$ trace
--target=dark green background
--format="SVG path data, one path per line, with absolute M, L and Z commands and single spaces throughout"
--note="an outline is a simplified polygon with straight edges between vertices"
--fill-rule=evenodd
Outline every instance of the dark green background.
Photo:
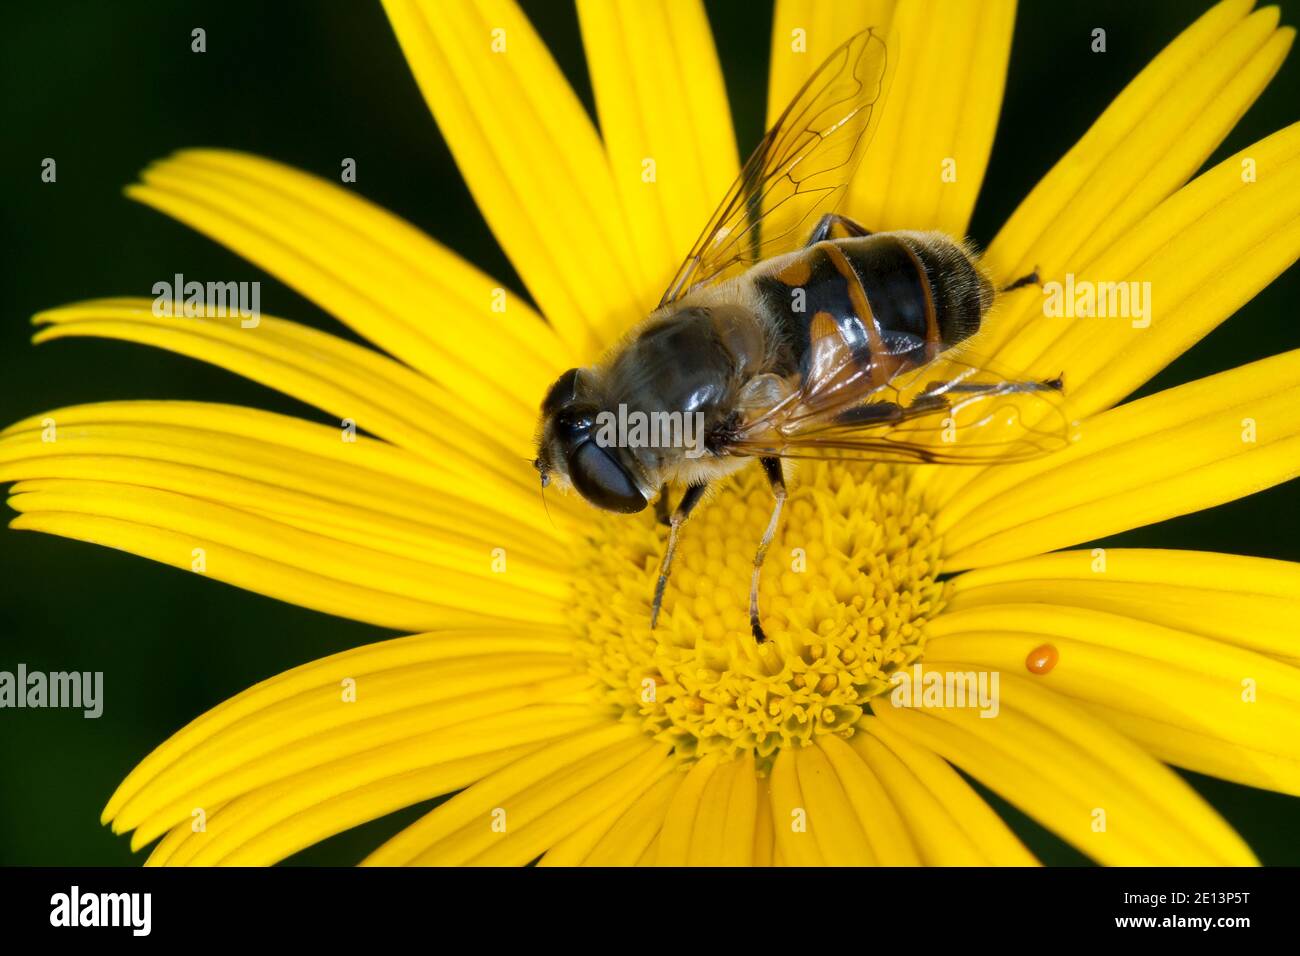
M 511 285 L 521 288 L 476 210 L 416 89 L 379 5 L 361 0 L 160 2 L 10 4 L 0 37 L 3 84 L 3 295 L 0 299 L 0 420 L 4 423 L 61 405 L 110 399 L 171 398 L 247 403 L 322 420 L 321 414 L 220 370 L 144 347 L 86 339 L 30 347 L 28 317 L 41 308 L 89 297 L 148 294 L 153 283 L 178 272 L 197 277 L 262 281 L 263 309 L 352 337 L 331 317 L 215 244 L 120 194 L 145 164 L 183 146 L 217 146 L 251 150 L 333 179 L 344 155 L 359 160 L 357 192 L 402 215 Z M 0 864 L 125 864 L 141 859 L 98 823 L 99 810 L 118 781 L 146 753 L 187 720 L 261 679 L 313 658 L 386 636 L 383 630 L 302 610 L 113 551 L 46 536 L 0 530 L 0 668 L 105 671 L 105 716 L 92 722 L 71 711 L 0 711 Z M 985 244 L 1021 198 L 1137 71 L 1208 4 L 1196 2 L 1022 0 L 1001 124 L 971 234 Z M 1121 536 L 1116 544 L 1194 548 L 1296 559 L 1295 483 L 1226 506 Z M 1300 272 L 1295 267 L 1148 387 L 1164 387 L 1296 347 Z M 708 5 L 744 150 L 761 135 L 771 14 L 758 0 L 718 0 Z M 1300 863 L 1300 800 L 1188 775 L 1269 863 Z M 1300 118 L 1300 57 L 1293 56 L 1216 156 L 1215 161 Z M 567 0 L 527 3 L 528 12 L 590 108 L 591 101 L 574 11 Z M 420 811 L 414 808 L 306 851 L 293 862 L 352 863 Z M 1048 862 L 1079 862 L 1078 855 L 1012 811 L 1012 822 Z M 1108 30 L 1108 53 L 1089 53 L 1089 32 L 1098 25 Z M 58 160 L 58 183 L 40 183 L 40 162 L 47 155 Z M 190 29 L 207 29 L 208 53 L 190 53 Z M 1300 1 L 1286 0 L 1284 21 L 1300 22 Z

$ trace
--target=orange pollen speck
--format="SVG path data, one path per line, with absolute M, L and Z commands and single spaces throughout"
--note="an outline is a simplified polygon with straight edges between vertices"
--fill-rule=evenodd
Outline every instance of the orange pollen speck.
M 1035 674 L 1044 675 L 1053 670 L 1059 660 L 1059 652 L 1053 645 L 1043 644 L 1031 651 L 1026 659 L 1026 666 L 1029 671 Z

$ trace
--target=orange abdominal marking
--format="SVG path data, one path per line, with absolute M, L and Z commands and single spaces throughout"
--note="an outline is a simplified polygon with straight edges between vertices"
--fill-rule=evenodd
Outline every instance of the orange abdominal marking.
M 815 341 L 830 337 L 839 337 L 839 331 L 830 313 L 823 310 L 815 313 L 810 325 L 810 339 Z
M 792 287 L 804 286 L 809 282 L 812 276 L 812 268 L 811 257 L 806 253 L 802 253 L 794 258 L 788 265 L 775 274 L 775 278 L 785 285 Z
M 850 377 L 854 372 L 851 350 L 845 341 L 841 330 L 829 312 L 819 311 L 814 316 L 809 326 L 812 374 L 816 379 L 825 381 L 828 387 L 840 377 Z
M 1043 644 L 1031 651 L 1026 659 L 1026 666 L 1031 673 L 1044 675 L 1053 670 L 1059 660 L 1059 652 L 1053 645 Z
M 862 284 L 862 280 L 840 248 L 830 242 L 818 243 L 817 248 L 822 249 L 842 277 L 846 280 L 849 299 L 866 333 L 871 356 L 882 357 L 886 354 L 878 325 Z M 881 385 L 888 379 L 888 370 L 882 362 L 875 362 L 872 366 L 871 373 L 874 384 Z

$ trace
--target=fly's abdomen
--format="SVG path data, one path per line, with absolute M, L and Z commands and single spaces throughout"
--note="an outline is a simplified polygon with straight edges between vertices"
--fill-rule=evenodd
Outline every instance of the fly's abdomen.
M 975 332 L 992 299 L 992 288 L 962 246 L 942 234 L 899 232 L 820 242 L 757 273 L 755 280 L 762 302 L 801 371 L 807 370 L 812 324 L 822 314 L 831 319 L 856 362 L 876 368 L 884 378 L 905 367 L 921 364 Z

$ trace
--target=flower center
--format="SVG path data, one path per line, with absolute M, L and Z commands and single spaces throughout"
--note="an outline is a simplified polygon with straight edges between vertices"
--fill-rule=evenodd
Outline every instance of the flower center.
M 574 585 L 579 652 L 596 677 L 605 702 L 618 718 L 637 722 L 656 739 L 671 743 L 678 758 L 688 763 L 713 752 L 730 757 L 752 750 L 763 768 L 781 747 L 805 745 L 817 734 L 851 735 L 870 698 L 889 689 L 889 674 L 921 658 L 926 620 L 940 610 L 939 544 L 920 496 L 909 490 L 905 472 L 890 466 L 815 462 L 802 464 L 793 478 L 782 524 L 763 568 L 759 610 L 768 641 L 757 644 L 749 627 L 748 604 L 753 556 L 770 516 L 773 498 L 760 468 L 747 468 L 717 486 L 684 526 L 658 626 L 651 631 L 649 606 L 668 532 L 650 510 L 634 516 L 600 515 L 577 554 Z

